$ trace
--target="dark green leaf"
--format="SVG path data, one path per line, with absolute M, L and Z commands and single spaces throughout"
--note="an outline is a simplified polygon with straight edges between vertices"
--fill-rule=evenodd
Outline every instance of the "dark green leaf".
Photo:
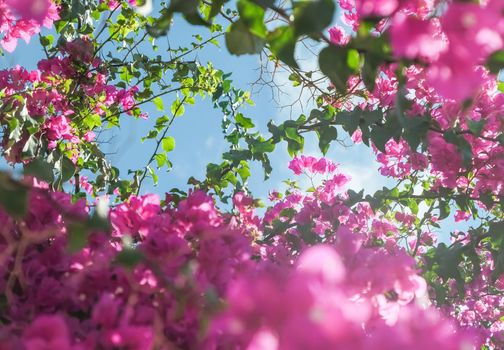
M 146 26 L 146 30 L 150 36 L 156 38 L 167 34 L 171 26 L 173 18 L 173 12 L 165 10 L 162 14 L 153 24 L 154 25 L 148 25 Z
M 199 12 L 191 12 L 187 13 L 184 13 L 183 16 L 185 20 L 189 23 L 193 25 L 208 26 L 210 25 L 200 14 Z
M 250 32 L 250 31 L 246 24 L 240 20 L 232 24 L 227 32 L 226 31 L 225 37 L 226 45 L 230 53 L 236 55 L 251 54 L 255 54 L 260 53 L 265 44 L 264 40 Z
M 171 0 L 170 9 L 170 10 L 174 12 L 189 13 L 196 12 L 199 4 L 199 0 Z
M 262 7 L 256 4 L 250 0 L 239 0 L 237 4 L 238 11 L 240 16 L 240 20 L 246 25 L 251 33 L 259 37 L 264 39 L 266 37 L 267 29 L 264 23 L 264 19 L 265 11 Z
M 412 151 L 416 151 L 420 144 L 425 138 L 429 129 L 429 122 L 428 118 L 422 117 L 413 117 L 411 118 L 405 118 L 404 123 L 404 132 L 402 136 L 408 143 Z
M 321 127 L 318 131 L 319 143 L 319 147 L 321 151 L 324 155 L 326 154 L 329 148 L 330 143 L 335 140 L 337 139 L 337 130 L 335 127 L 331 126 L 324 126 L 326 127 Z
M 361 72 L 362 78 L 365 85 L 368 90 L 372 92 L 374 89 L 379 66 L 383 63 L 380 56 L 371 53 L 365 54 L 364 63 Z
M 298 67 L 297 63 L 294 56 L 297 38 L 291 26 L 280 26 L 273 31 L 268 34 L 267 40 L 270 49 L 275 56 L 282 61 L 288 65 L 292 67 Z
M 500 50 L 492 54 L 487 60 L 486 64 L 491 73 L 496 74 L 498 74 L 504 67 L 504 50 Z
M 467 122 L 469 129 L 475 136 L 480 136 L 481 133 L 485 125 L 486 121 L 485 119 L 481 119 L 477 121 L 475 120 L 471 120 L 471 119 L 467 121 Z
M 211 19 L 215 17 L 220 11 L 225 1 L 223 0 L 212 0 L 211 9 L 209 15 L 209 19 Z
M 303 1 L 298 1 L 294 2 L 294 26 L 297 35 L 312 34 L 322 32 L 327 27 L 332 24 L 334 14 L 336 10 L 336 7 L 333 0 L 305 0 Z
M 53 167 L 52 165 L 39 158 L 36 158 L 29 163 L 24 165 L 24 175 L 31 175 L 37 178 L 46 182 L 50 183 L 54 180 Z
M 84 222 L 75 222 L 68 225 L 68 236 L 67 249 L 71 252 L 77 252 L 81 250 L 81 249 L 85 247 L 88 241 L 89 231 Z
M 28 194 L 28 190 L 26 187 L 12 179 L 8 174 L 4 172 L 0 172 L 0 205 L 11 215 L 15 217 L 22 217 L 25 215 L 27 208 Z
M 370 137 L 377 149 L 385 153 L 385 146 L 388 141 L 392 138 L 397 136 L 401 134 L 401 129 L 399 123 L 396 118 L 392 116 L 388 116 L 384 125 L 373 125 Z
M 73 162 L 68 158 L 64 156 L 63 156 L 60 161 L 61 161 L 61 180 L 63 183 L 69 180 L 74 176 L 76 169 L 76 168 Z
M 133 248 L 127 247 L 123 247 L 123 249 L 116 257 L 116 261 L 118 264 L 123 266 L 127 268 L 132 268 L 134 267 L 145 259 L 144 255 L 138 250 Z
M 356 73 L 356 71 L 348 66 L 348 62 L 349 50 L 345 48 L 330 45 L 322 50 L 319 55 L 319 66 L 323 74 L 325 74 L 332 82 L 339 92 L 345 92 L 347 88 L 347 81 L 351 74 Z

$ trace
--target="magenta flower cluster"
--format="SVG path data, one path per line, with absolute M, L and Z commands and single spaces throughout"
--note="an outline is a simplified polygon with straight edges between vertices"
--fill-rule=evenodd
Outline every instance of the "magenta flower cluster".
M 233 348 L 252 349 L 416 349 L 437 348 L 458 350 L 469 348 L 478 341 L 476 332 L 460 329 L 446 316 L 429 305 L 426 283 L 419 273 L 415 261 L 395 239 L 396 225 L 377 214 L 364 202 L 352 210 L 344 204 L 347 195 L 342 186 L 333 185 L 334 178 L 329 177 L 313 192 L 278 200 L 295 213 L 290 219 L 276 205 L 267 211 L 263 220 L 255 214 L 252 200 L 241 192 L 234 196 L 235 213 L 223 213 L 217 209 L 212 198 L 201 191 L 194 191 L 177 205 L 168 200 L 163 205 L 155 194 L 132 198 L 110 210 L 112 229 L 109 233 L 98 229 L 89 235 L 85 247 L 77 252 L 68 251 L 67 245 L 76 223 L 88 217 L 93 210 L 82 201 L 72 204 L 68 194 L 46 191 L 44 183 L 32 182 L 28 214 L 19 221 L 2 212 L 0 246 L 1 292 L 7 298 L 1 309 L 0 343 L 3 349 L 135 349 L 140 350 L 190 348 L 213 349 Z M 269 221 L 289 223 L 287 231 L 264 244 Z M 307 221 L 314 223 L 313 234 L 322 242 L 311 246 L 305 243 L 303 227 Z M 326 160 L 314 159 L 309 164 L 327 164 L 326 169 L 338 173 L 335 165 Z M 128 254 L 140 257 L 134 264 L 124 262 Z M 398 225 L 410 219 L 404 215 L 398 214 Z M 388 242 L 385 246 L 375 244 L 377 236 Z M 300 159 L 294 159 L 289 166 L 295 169 Z

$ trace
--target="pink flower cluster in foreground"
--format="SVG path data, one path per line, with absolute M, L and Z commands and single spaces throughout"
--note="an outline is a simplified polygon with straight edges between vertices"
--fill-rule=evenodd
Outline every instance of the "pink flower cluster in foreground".
M 27 44 L 32 36 L 40 32 L 42 26 L 48 28 L 52 28 L 53 22 L 59 19 L 58 8 L 52 0 L 0 0 L 0 35 L 3 35 L 0 44 L 6 51 L 13 52 L 17 45 L 18 39 L 23 39 Z
M 163 206 L 156 195 L 134 197 L 110 210 L 111 233 L 96 229 L 87 237 L 85 247 L 77 252 L 68 251 L 67 244 L 77 233 L 75 224 L 89 216 L 90 209 L 81 201 L 72 204 L 68 194 L 47 191 L 43 185 L 32 185 L 27 216 L 17 221 L 1 211 L 0 260 L 0 291 L 8 300 L 1 310 L 0 343 L 3 349 L 132 349 L 136 350 L 189 348 L 212 349 L 417 349 L 471 349 L 475 344 L 478 327 L 475 322 L 460 328 L 446 316 L 429 306 L 425 280 L 419 275 L 415 260 L 397 242 L 398 226 L 372 210 L 366 202 L 351 209 L 344 204 L 347 195 L 341 187 L 333 185 L 334 177 L 326 179 L 314 192 L 283 198 L 261 218 L 254 213 L 252 200 L 240 192 L 234 197 L 237 214 L 222 213 L 215 206 L 213 199 L 202 191 L 194 191 L 176 205 L 168 200 Z M 326 160 L 303 161 L 299 157 L 290 165 L 334 164 Z M 272 237 L 269 232 L 280 222 L 287 224 L 287 229 Z M 407 224 L 410 219 L 407 214 L 398 213 L 398 225 Z M 277 209 L 278 203 L 291 210 L 291 215 Z M 138 258 L 135 264 L 127 263 L 128 256 Z M 432 240 L 424 239 L 419 245 L 432 245 Z M 341 176 L 332 166 L 325 169 Z
M 390 0 L 377 1 L 373 0 L 340 0 L 340 21 L 346 28 L 337 25 L 329 30 L 331 41 L 337 45 L 345 45 L 349 40 L 351 32 L 357 31 L 360 21 L 370 16 L 385 17 L 376 28 L 378 32 L 389 32 L 393 51 L 398 58 L 418 59 L 426 63 L 425 74 L 429 86 L 437 91 L 442 97 L 459 101 L 473 97 L 485 82 L 485 75 L 482 69 L 478 69 L 492 53 L 502 50 L 504 46 L 504 18 L 502 14 L 504 4 L 503 0 L 490 0 L 479 3 L 455 1 L 448 3 L 441 1 L 408 0 L 404 1 Z

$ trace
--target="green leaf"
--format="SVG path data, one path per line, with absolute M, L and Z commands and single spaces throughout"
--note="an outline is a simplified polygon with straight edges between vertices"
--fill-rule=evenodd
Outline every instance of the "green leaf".
M 250 169 L 248 163 L 244 162 L 246 161 L 241 161 L 243 162 L 240 162 L 241 166 L 237 171 L 238 174 L 242 180 L 242 182 L 245 182 L 251 175 Z
M 37 153 L 37 149 L 39 146 L 39 142 L 36 137 L 35 135 L 31 135 L 26 142 L 22 150 L 23 155 L 27 158 L 31 158 L 35 157 Z
M 199 4 L 199 0 L 171 0 L 170 6 L 169 9 L 174 12 L 180 12 L 185 14 L 187 13 L 191 13 L 196 12 Z
M 151 25 L 146 25 L 146 30 L 149 35 L 155 38 L 162 36 L 167 34 L 172 24 L 173 16 L 173 12 L 165 9 L 165 11 L 162 11 L 162 15 Z
M 178 117 L 183 115 L 185 113 L 185 109 L 184 105 L 180 100 L 178 97 L 177 98 L 172 104 L 171 108 L 171 112 L 174 117 Z
M 287 139 L 288 145 L 288 152 L 291 157 L 292 157 L 300 152 L 302 152 L 304 147 L 304 138 L 300 135 L 298 139 Z
M 446 282 L 451 278 L 456 280 L 459 292 L 463 293 L 463 286 L 464 282 L 459 269 L 459 265 L 462 260 L 463 244 L 457 243 L 450 247 L 447 247 L 445 243 L 440 243 L 437 248 L 434 248 L 432 253 L 430 253 L 427 259 L 435 272 Z
M 240 20 L 246 25 L 251 33 L 256 36 L 265 39 L 267 32 L 266 24 L 265 26 L 264 21 L 265 10 L 260 6 L 249 0 L 239 0 L 237 4 L 238 11 L 240 16 Z
M 73 222 L 68 225 L 68 236 L 67 249 L 71 252 L 77 252 L 81 250 L 81 249 L 85 247 L 88 241 L 89 231 L 84 222 Z
M 149 166 L 147 166 L 147 170 L 153 181 L 153 184 L 156 186 L 158 183 L 159 178 L 155 171 Z
M 242 113 L 238 113 L 237 115 L 236 113 L 235 119 L 237 123 L 237 124 L 246 129 L 249 129 L 255 127 L 254 122 L 253 124 L 252 119 L 245 117 Z
M 325 107 L 324 108 L 323 112 L 317 109 L 313 109 L 310 113 L 310 118 L 314 118 L 319 120 L 323 122 L 332 121 L 335 115 L 335 108 L 329 105 Z
M 63 183 L 69 180 L 74 176 L 76 169 L 76 168 L 73 162 L 68 158 L 64 156 L 63 156 L 60 161 L 61 161 L 61 179 Z
M 302 137 L 299 133 L 297 128 L 295 127 L 285 127 L 285 136 L 286 138 L 297 142 L 301 142 L 302 141 Z
M 352 190 L 348 190 L 348 198 L 345 202 L 345 204 L 349 207 L 351 207 L 356 204 L 363 200 L 364 190 L 362 190 L 358 193 Z
M 497 82 L 497 87 L 500 92 L 504 93 L 504 82 L 499 82 L 501 81 Z
M 350 49 L 348 50 L 347 59 L 347 65 L 351 70 L 356 71 L 360 68 L 360 56 L 358 51 L 354 49 Z
M 23 185 L 17 182 L 11 178 L 8 174 L 4 172 L 0 172 L 0 205 L 11 215 L 18 218 L 24 216 L 27 210 L 28 194 L 28 189 Z
M 383 61 L 379 55 L 371 54 L 373 53 L 367 53 L 364 58 L 364 63 L 361 72 L 362 78 L 365 85 L 368 90 L 372 92 L 374 89 L 379 66 L 381 65 Z
M 475 136 L 480 136 L 481 133 L 486 123 L 486 121 L 485 119 L 481 119 L 477 121 L 470 119 L 467 122 L 469 129 Z
M 234 55 L 255 54 L 260 53 L 263 48 L 265 44 L 265 40 L 261 38 L 250 32 L 249 28 L 247 26 L 242 20 L 238 20 L 230 26 L 228 30 L 225 35 L 225 39 L 226 45 L 230 53 Z
M 288 65 L 292 67 L 298 67 L 297 63 L 294 56 L 297 41 L 297 37 L 293 30 L 290 26 L 280 26 L 268 34 L 267 40 L 270 49 L 273 54 L 279 59 Z
M 348 65 L 349 49 L 330 45 L 322 50 L 319 55 L 319 66 L 323 74 L 329 78 L 339 92 L 345 92 L 347 87 L 347 81 L 351 74 L 356 73 L 355 69 L 350 68 Z
M 212 0 L 211 8 L 209 14 L 209 19 L 211 19 L 218 15 L 224 3 L 224 0 Z
M 440 201 L 439 206 L 439 220 L 442 220 L 446 218 L 450 215 L 450 207 L 449 202 Z
M 332 24 L 334 14 L 336 10 L 336 7 L 333 0 L 305 0 L 303 1 L 298 1 L 294 2 L 294 26 L 297 35 L 313 34 L 322 32 L 325 28 Z
M 54 42 L 54 36 L 50 35 L 46 35 L 48 36 L 40 36 L 40 42 L 43 46 L 48 47 L 52 46 L 52 45 Z
M 429 119 L 425 117 L 414 117 L 410 118 L 404 118 L 404 131 L 402 136 L 408 143 L 412 151 L 416 151 L 421 142 L 426 138 L 427 133 L 429 129 Z
M 490 72 L 494 74 L 498 74 L 504 67 L 504 50 L 499 50 L 490 55 L 487 60 L 486 65 L 490 71 Z
M 417 201 L 414 199 L 410 198 L 409 200 L 408 198 L 408 206 L 414 215 L 417 215 L 419 210 L 419 207 Z
M 174 150 L 175 146 L 175 140 L 173 137 L 169 136 L 170 137 L 166 137 L 161 140 L 162 149 L 166 152 L 170 152 Z
M 325 127 L 321 127 L 318 131 L 319 143 L 319 147 L 321 151 L 324 155 L 326 154 L 329 148 L 330 143 L 335 140 L 337 139 L 337 130 L 335 127 L 331 126 L 323 126 Z
M 161 97 L 158 97 L 154 98 L 152 102 L 153 102 L 155 106 L 158 111 L 164 111 L 164 105 L 163 101 Z
M 400 125 L 397 119 L 393 116 L 389 116 L 386 120 L 384 125 L 373 125 L 370 137 L 377 149 L 384 153 L 385 153 L 385 145 L 391 138 L 396 137 L 401 135 L 401 131 Z
M 54 180 L 53 167 L 52 165 L 39 158 L 35 158 L 34 160 L 29 163 L 24 165 L 24 174 L 33 176 L 37 178 L 46 182 L 50 183 Z
M 160 153 L 155 155 L 155 159 L 157 163 L 157 167 L 158 169 L 163 167 L 168 161 L 167 155 L 164 153 Z
M 272 152 L 275 148 L 275 144 L 274 144 L 270 141 L 254 140 L 250 145 L 252 153 L 256 154 Z
M 118 264 L 127 268 L 132 268 L 134 267 L 145 259 L 145 256 L 138 250 L 133 248 L 127 247 L 123 247 L 122 251 L 118 253 L 115 260 Z
M 210 23 L 209 23 L 201 16 L 199 12 L 189 12 L 183 14 L 184 19 L 189 23 L 193 25 L 206 26 L 210 26 Z

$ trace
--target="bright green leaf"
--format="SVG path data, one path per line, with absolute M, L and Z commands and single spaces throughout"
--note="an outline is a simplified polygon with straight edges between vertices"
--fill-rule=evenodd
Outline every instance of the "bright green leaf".
M 169 136 L 170 137 L 166 137 L 161 140 L 162 149 L 166 152 L 170 152 L 174 150 L 175 146 L 175 140 L 173 137 Z

